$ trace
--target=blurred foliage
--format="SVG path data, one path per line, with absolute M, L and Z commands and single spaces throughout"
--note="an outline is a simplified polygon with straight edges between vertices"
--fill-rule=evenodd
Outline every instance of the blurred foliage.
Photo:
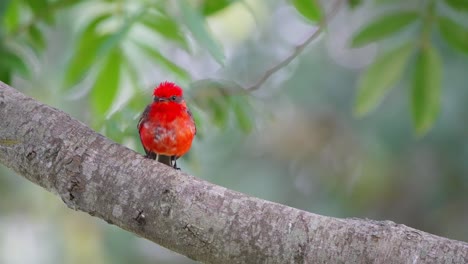
M 438 115 L 440 98 L 441 61 L 437 59 L 439 50 L 432 46 L 432 37 L 434 24 L 438 24 L 444 40 L 457 49 L 461 50 L 468 49 L 468 28 L 440 15 L 443 9 L 441 1 L 426 1 L 424 6 L 415 10 L 403 10 L 390 14 L 386 14 L 371 22 L 355 34 L 351 43 L 354 48 L 387 38 L 417 22 L 420 22 L 419 33 L 410 37 L 414 43 L 416 51 L 419 55 L 415 65 L 416 71 L 414 75 L 412 98 L 413 118 L 415 129 L 418 134 L 425 134 L 433 125 Z M 358 115 L 365 114 L 379 103 L 384 95 L 400 78 L 402 71 L 407 64 L 394 58 L 395 63 L 383 62 L 395 55 L 402 55 L 405 63 L 411 54 L 394 50 L 369 67 L 373 70 L 362 77 L 367 79 L 369 75 L 378 76 L 388 75 L 386 69 L 396 74 L 391 79 L 378 85 L 379 89 L 372 86 L 369 81 L 361 81 L 359 95 L 371 93 L 375 96 L 358 96 L 356 106 Z M 463 5 L 468 8 L 468 1 L 451 1 L 447 0 L 446 3 L 461 10 Z M 426 74 L 436 70 L 434 75 Z M 385 63 L 391 70 L 381 65 Z M 368 92 L 374 89 L 378 91 Z M 429 72 L 425 72 L 426 67 Z
M 313 22 L 317 22 L 321 19 L 322 19 L 321 9 L 319 4 L 317 0 L 291 0 L 292 3 L 299 13 L 309 20 Z
M 377 106 L 377 105 L 382 99 L 387 90 L 396 84 L 402 76 L 405 69 L 405 66 L 413 46 L 407 43 L 387 53 L 375 60 L 373 64 L 369 67 L 366 72 L 362 74 L 359 85 L 360 88 L 357 95 L 356 112 L 359 115 L 366 113 Z
M 333 1 L 289 0 L 200 0 L 167 1 L 127 0 L 1 0 L 0 5 L 0 80 L 10 84 L 42 102 L 56 106 L 90 125 L 113 140 L 142 152 L 135 126 L 139 116 L 151 99 L 152 88 L 162 80 L 174 80 L 185 88 L 187 100 L 197 124 L 198 134 L 191 151 L 182 161 L 184 168 L 212 182 L 260 197 L 316 212 L 340 217 L 353 216 L 392 220 L 444 236 L 467 240 L 468 167 L 467 128 L 465 122 L 468 96 L 465 79 L 468 62 L 468 2 L 464 0 L 392 0 L 343 0 L 336 18 L 327 16 L 333 13 Z M 3 226 L 23 228 L 28 221 L 16 223 L 15 216 L 41 215 L 30 230 L 47 230 L 53 233 L 51 259 L 35 258 L 36 263 L 80 263 L 95 258 L 101 263 L 155 263 L 187 263 L 186 259 L 172 256 L 166 251 L 105 224 L 65 209 L 48 194 L 40 194 L 32 187 L 0 169 L 0 212 L 13 212 L 0 217 L 0 249 L 8 250 L 2 237 L 16 236 Z M 295 49 L 327 19 L 323 33 L 301 54 Z M 297 54 L 297 59 L 268 78 L 261 78 L 291 54 Z M 34 211 L 35 204 L 46 213 Z M 348 89 L 354 81 L 358 89 Z M 254 91 L 246 88 L 258 83 Z
M 162 1 L 109 1 L 45 0 L 37 1 L 20 0 L 16 1 L 4 1 L 0 7 L 0 16 L 2 23 L 0 35 L 0 75 L 5 82 L 10 83 L 13 71 L 24 77 L 28 77 L 28 66 L 23 57 L 25 49 L 32 49 L 36 54 L 40 54 L 46 46 L 43 33 L 44 27 L 54 27 L 57 14 L 71 8 L 83 10 L 99 3 L 99 11 L 90 16 L 81 24 L 74 42 L 76 46 L 65 70 L 63 85 L 64 90 L 70 89 L 91 74 L 94 81 L 91 94 L 92 106 L 96 111 L 97 124 L 101 124 L 112 105 L 122 83 L 120 79 L 137 72 L 133 78 L 139 78 L 135 62 L 132 54 L 128 54 L 126 46 L 132 45 L 159 65 L 165 68 L 179 79 L 189 83 L 191 78 L 187 70 L 172 61 L 153 45 L 141 42 L 139 37 L 131 35 L 129 31 L 134 31 L 142 25 L 152 33 L 186 51 L 191 52 L 189 32 L 200 47 L 205 48 L 217 62 L 223 65 L 225 58 L 223 50 L 207 28 L 205 19 L 228 7 L 238 1 L 199 1 L 194 4 L 189 1 L 179 1 L 175 4 L 166 4 Z M 412 50 L 418 53 L 428 49 L 437 57 L 438 51 L 436 47 L 425 48 L 429 45 L 433 45 L 431 37 L 438 29 L 446 42 L 461 52 L 468 53 L 468 28 L 446 14 L 446 6 L 464 12 L 468 9 L 466 1 L 447 0 L 443 3 L 430 0 L 421 2 L 416 6 L 381 14 L 357 31 L 350 42 L 352 47 L 360 47 L 379 41 L 384 41 L 414 24 L 418 24 L 418 28 L 411 27 L 412 32 L 421 32 L 411 36 Z M 386 94 L 399 80 L 413 52 L 408 52 L 403 52 L 397 50 L 389 51 L 371 65 L 358 84 L 358 94 L 354 111 L 360 116 L 364 115 L 375 108 Z M 419 134 L 425 134 L 433 125 L 438 115 L 439 95 L 440 85 L 429 75 L 419 76 L 414 74 L 414 83 L 437 83 L 427 87 L 420 87 L 421 92 L 413 92 L 411 101 L 413 105 L 413 116 L 415 131 Z M 324 18 L 322 9 L 317 1 L 301 0 L 292 0 L 291 3 L 301 15 L 312 22 L 317 22 Z M 210 103 L 207 108 L 216 113 L 216 122 L 221 123 L 224 115 L 219 103 Z M 362 1 L 348 1 L 348 5 L 354 9 L 362 5 Z M 392 63 L 386 60 L 396 54 L 400 59 Z M 238 123 L 243 127 L 249 126 L 244 118 Z M 395 4 L 388 1 L 375 1 L 381 5 Z M 418 68 L 433 67 L 437 68 L 441 65 L 427 66 L 423 65 Z M 430 60 L 434 64 L 441 64 L 440 60 Z M 419 96 L 427 93 L 434 96 Z M 419 62 L 425 64 L 427 60 Z M 421 91 L 430 89 L 434 91 Z

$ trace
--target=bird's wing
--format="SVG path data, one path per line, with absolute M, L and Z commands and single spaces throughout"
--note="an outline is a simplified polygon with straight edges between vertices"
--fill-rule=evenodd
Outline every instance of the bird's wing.
M 150 105 L 148 105 L 145 109 L 141 116 L 140 117 L 139 121 L 138 122 L 137 127 L 140 132 L 141 129 L 141 125 L 142 127 L 143 123 L 147 121 L 149 112 L 150 110 Z
M 187 108 L 187 112 L 191 119 L 192 119 L 195 129 L 195 133 L 194 135 L 198 134 L 197 133 L 196 123 L 195 123 L 192 112 L 191 113 L 190 109 Z
M 137 126 L 140 136 L 140 141 L 141 139 L 141 128 L 144 123 L 148 120 L 148 117 L 150 109 L 150 105 L 148 105 L 145 109 L 140 118 L 138 122 Z M 156 159 L 156 154 L 151 152 L 152 151 L 147 150 L 142 141 L 142 145 L 145 151 L 147 157 L 152 159 Z

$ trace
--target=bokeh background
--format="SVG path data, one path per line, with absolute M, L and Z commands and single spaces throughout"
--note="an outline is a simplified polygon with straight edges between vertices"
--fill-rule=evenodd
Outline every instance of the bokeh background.
M 343 1 L 337 6 L 334 1 L 264 0 L 226 1 L 68 0 L 2 0 L 0 4 L 0 79 L 35 99 L 63 110 L 113 140 L 142 153 L 136 126 L 139 114 L 151 100 L 152 87 L 165 80 L 175 81 L 185 88 L 189 105 L 195 115 L 199 133 L 190 152 L 179 162 L 183 170 L 213 183 L 254 196 L 324 215 L 389 220 L 452 239 L 468 241 L 468 5 L 462 1 L 449 0 L 387 1 L 383 0 Z M 0 263 L 194 263 L 188 259 L 91 216 L 68 209 L 61 200 L 0 165 Z M 316 38 L 292 61 L 259 85 L 255 86 L 267 71 L 292 54 L 321 24 L 324 32 Z M 375 62 L 404 43 L 412 43 L 411 52 L 400 63 L 387 56 L 388 64 Z M 437 59 L 419 64 L 425 49 L 430 49 Z M 414 114 L 418 104 L 422 106 L 422 114 Z M 330 14 L 329 22 L 323 23 L 324 14 Z M 438 114 L 424 114 L 435 110 Z

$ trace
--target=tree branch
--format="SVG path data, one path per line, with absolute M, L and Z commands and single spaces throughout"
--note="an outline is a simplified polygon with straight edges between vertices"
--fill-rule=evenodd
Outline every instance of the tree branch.
M 335 0 L 329 14 L 324 16 L 322 20 L 318 23 L 317 27 L 309 37 L 302 43 L 294 47 L 293 51 L 290 55 L 283 59 L 283 60 L 266 71 L 258 81 L 254 84 L 246 89 L 248 92 L 254 91 L 258 89 L 274 74 L 291 63 L 311 42 L 317 38 L 324 29 L 328 21 L 335 15 L 338 10 L 340 5 L 343 0 Z
M 0 82 L 0 162 L 31 181 L 56 194 L 71 208 L 85 212 L 196 260 L 208 263 L 439 263 L 468 263 L 468 244 L 436 236 L 388 221 L 381 222 L 357 219 L 340 219 L 318 215 L 245 195 L 207 182 L 148 159 L 135 152 L 109 140 L 63 112 L 35 101 Z

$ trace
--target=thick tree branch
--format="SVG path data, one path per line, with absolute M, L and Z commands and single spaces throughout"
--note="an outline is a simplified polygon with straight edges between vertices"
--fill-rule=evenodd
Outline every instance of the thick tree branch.
M 0 82 L 0 162 L 33 182 L 58 195 L 71 208 L 85 212 L 196 260 L 209 263 L 433 263 L 468 263 L 468 244 L 436 236 L 388 221 L 383 222 L 355 219 L 340 219 L 322 216 L 252 197 L 220 187 L 158 163 L 109 140 L 61 111 L 37 102 Z

